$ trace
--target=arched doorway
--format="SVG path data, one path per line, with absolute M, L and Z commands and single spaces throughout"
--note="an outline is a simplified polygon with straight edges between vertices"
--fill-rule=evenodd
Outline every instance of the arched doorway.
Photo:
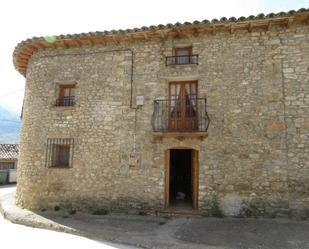
M 198 151 L 193 149 L 183 148 L 176 148 L 174 149 L 168 149 L 166 152 L 166 158 L 165 181 L 165 207 L 182 208 L 198 208 Z

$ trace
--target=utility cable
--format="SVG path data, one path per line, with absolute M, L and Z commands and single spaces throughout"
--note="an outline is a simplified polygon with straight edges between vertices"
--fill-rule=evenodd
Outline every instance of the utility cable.
M 9 122 L 21 123 L 19 121 L 13 120 L 4 119 L 0 119 L 0 121 Z
M 19 92 L 24 90 L 24 88 L 20 89 L 19 89 L 15 91 L 7 93 L 7 94 L 0 96 L 0 99 L 4 98 Z

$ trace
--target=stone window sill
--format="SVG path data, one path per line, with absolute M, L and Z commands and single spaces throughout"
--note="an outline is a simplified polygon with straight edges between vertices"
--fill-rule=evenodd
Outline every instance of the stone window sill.
M 179 139 L 192 138 L 198 138 L 203 139 L 207 137 L 208 136 L 208 132 L 153 132 L 153 136 L 156 138 L 160 139 L 167 138 L 175 138 Z
M 51 106 L 50 109 L 55 110 L 74 110 L 76 107 L 76 105 L 72 106 Z

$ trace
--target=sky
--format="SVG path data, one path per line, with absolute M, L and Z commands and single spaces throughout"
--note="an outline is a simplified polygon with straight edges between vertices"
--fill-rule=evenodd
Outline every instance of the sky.
M 196 0 L 185 1 L 181 0 L 154 0 L 150 1 L 144 0 L 89 0 L 85 1 L 73 0 L 9 0 L 0 2 L 0 30 L 1 34 L 0 45 L 0 105 L 14 112 L 18 113 L 21 111 L 25 84 L 25 78 L 18 73 L 14 68 L 12 60 L 12 56 L 15 46 L 23 40 L 37 36 L 46 36 L 118 29 L 123 29 L 154 25 L 189 21 L 200 20 L 234 16 L 236 17 L 254 15 L 261 13 L 267 14 L 273 12 L 287 11 L 292 9 L 297 10 L 301 8 L 309 8 L 309 0 Z

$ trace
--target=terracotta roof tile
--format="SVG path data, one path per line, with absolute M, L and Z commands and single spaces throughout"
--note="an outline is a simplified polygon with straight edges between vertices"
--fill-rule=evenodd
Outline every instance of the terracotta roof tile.
M 247 17 L 242 16 L 238 18 L 234 17 L 226 18 L 228 17 L 223 17 L 219 19 L 207 20 L 200 21 L 186 22 L 182 23 L 178 22 L 174 24 L 169 23 L 165 25 L 161 24 L 156 26 L 152 25 L 147 27 L 145 26 L 139 28 L 135 28 L 123 30 L 122 29 L 116 30 L 102 31 L 98 31 L 86 33 L 74 34 L 66 34 L 68 35 L 60 34 L 54 38 L 59 41 L 67 39 L 85 39 L 94 37 L 101 38 L 105 38 L 109 36 L 113 37 L 116 36 L 124 36 L 127 34 L 137 34 L 141 32 L 154 32 L 169 31 L 175 29 L 179 30 L 183 30 L 193 28 L 209 27 L 214 29 L 220 26 L 229 26 L 229 24 L 243 26 L 249 23 L 255 23 L 253 22 L 261 23 L 262 21 L 266 22 L 271 20 L 276 22 L 276 19 L 281 19 L 288 18 L 294 16 L 304 16 L 306 19 L 309 13 L 309 9 L 302 8 L 297 11 L 293 10 L 286 12 L 270 13 L 266 15 L 262 13 L 255 16 L 251 15 Z M 13 61 L 16 69 L 25 76 L 28 61 L 31 55 L 41 48 L 39 47 L 44 45 L 46 42 L 44 37 L 34 37 L 21 42 L 15 47 L 13 55 Z M 29 51 L 25 53 L 30 54 L 27 58 L 23 54 L 23 58 L 19 59 L 20 54 L 23 49 L 28 47 Z M 35 46 L 35 44 L 40 44 L 39 46 Z M 305 22 L 308 23 L 308 18 Z
M 0 160 L 17 160 L 18 156 L 18 144 L 0 144 Z

